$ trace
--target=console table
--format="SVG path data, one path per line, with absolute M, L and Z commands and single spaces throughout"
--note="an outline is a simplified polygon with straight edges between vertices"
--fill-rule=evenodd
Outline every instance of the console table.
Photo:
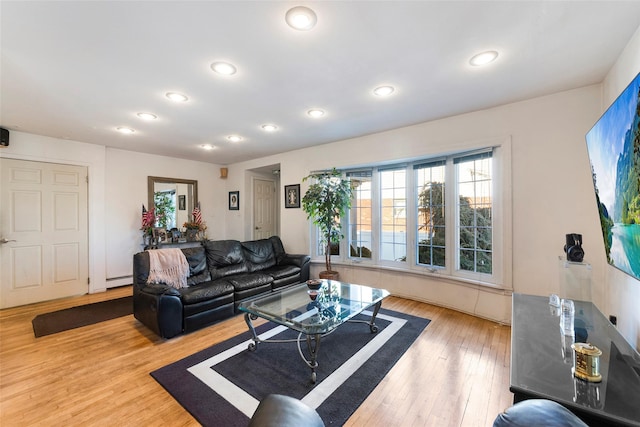
M 593 344 L 601 350 L 600 364 L 601 382 L 594 383 L 575 378 L 572 373 L 573 361 L 573 337 L 562 335 L 558 308 L 549 305 L 549 297 L 534 296 L 514 293 L 512 303 L 511 361 L 510 389 L 514 394 L 514 403 L 531 398 L 541 398 L 556 401 L 569 409 L 591 426 L 640 426 L 640 356 L 591 302 L 575 301 L 575 317 L 576 339 Z
M 155 249 L 178 248 L 189 248 L 202 246 L 203 241 L 188 241 L 186 242 L 163 242 L 144 246 L 144 250 Z

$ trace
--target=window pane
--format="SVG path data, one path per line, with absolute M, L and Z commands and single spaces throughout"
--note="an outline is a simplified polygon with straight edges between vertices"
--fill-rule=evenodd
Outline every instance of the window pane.
M 483 153 L 481 154 L 455 160 L 458 181 L 457 185 L 458 199 L 457 214 L 458 222 L 457 226 L 459 239 L 459 270 L 492 274 L 492 238 L 493 228 L 491 210 L 492 212 L 492 196 L 491 192 L 492 184 L 491 153 Z
M 475 252 L 472 250 L 460 250 L 460 270 L 469 271 L 475 271 L 475 262 L 474 258 Z
M 475 231 L 473 227 L 460 227 L 459 236 L 460 234 L 460 239 L 459 244 L 461 248 L 471 249 L 475 248 Z
M 348 173 L 347 174 L 351 182 L 352 190 L 351 208 L 349 216 L 348 233 L 348 241 L 350 249 L 349 257 L 354 258 L 372 258 L 372 232 L 371 228 L 372 222 L 371 177 L 371 171 Z
M 379 172 L 381 195 L 380 205 L 381 205 L 380 259 L 392 261 L 406 261 L 406 170 L 406 169 L 383 170 Z
M 492 232 L 491 228 L 487 227 L 479 227 L 477 231 L 477 244 L 478 248 L 483 250 L 490 251 L 492 250 Z
M 426 265 L 445 267 L 445 186 L 444 182 L 445 174 L 445 165 L 440 163 L 435 165 L 418 166 L 414 168 L 417 199 L 416 213 L 417 235 L 417 264 Z
M 477 251 L 477 271 L 481 273 L 492 274 L 492 256 L 491 252 Z

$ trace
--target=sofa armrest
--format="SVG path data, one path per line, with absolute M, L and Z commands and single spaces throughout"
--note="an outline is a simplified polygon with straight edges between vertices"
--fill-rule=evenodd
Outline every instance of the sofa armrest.
M 145 288 L 134 289 L 133 302 L 133 307 L 134 317 L 162 338 L 170 338 L 183 332 L 183 307 L 182 302 L 179 296 L 174 294 L 175 289 L 169 287 L 155 286 L 148 286 Z M 162 292 L 163 287 L 167 292 Z
M 149 269 L 149 257 L 147 252 L 134 254 L 133 263 L 133 305 L 134 317 L 162 338 L 170 338 L 183 332 L 183 308 L 180 291 L 166 284 L 147 284 Z
M 310 256 L 302 254 L 284 254 L 279 260 L 278 265 L 294 265 L 301 268 L 306 264 L 310 262 Z

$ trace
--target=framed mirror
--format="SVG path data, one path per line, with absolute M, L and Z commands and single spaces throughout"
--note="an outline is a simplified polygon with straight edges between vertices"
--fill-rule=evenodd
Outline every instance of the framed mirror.
M 192 213 L 194 208 L 198 203 L 197 190 L 197 180 L 190 180 L 175 178 L 148 176 L 148 206 L 155 209 L 156 216 L 160 218 L 156 225 L 165 229 L 182 228 L 184 223 L 191 220 Z

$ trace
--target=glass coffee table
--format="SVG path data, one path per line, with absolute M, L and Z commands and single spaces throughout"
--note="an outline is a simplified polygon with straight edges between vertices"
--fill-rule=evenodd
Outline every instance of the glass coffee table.
M 270 342 L 274 343 L 293 342 L 297 343 L 299 355 L 311 370 L 311 382 L 316 383 L 317 357 L 321 338 L 333 332 L 341 325 L 348 321 L 365 323 L 369 325 L 370 332 L 375 334 L 378 330 L 375 320 L 384 298 L 389 295 L 388 290 L 330 280 L 321 280 L 317 290 L 312 289 L 306 283 L 294 286 L 241 303 L 238 310 L 245 312 L 245 320 L 253 337 L 248 347 L 249 351 L 255 351 L 260 343 Z M 286 340 L 262 339 L 257 335 L 252 321 L 258 318 L 265 319 L 298 332 L 298 338 Z M 372 306 L 373 311 L 370 321 L 352 319 L 353 318 Z M 305 340 L 309 357 L 305 357 L 301 344 Z

